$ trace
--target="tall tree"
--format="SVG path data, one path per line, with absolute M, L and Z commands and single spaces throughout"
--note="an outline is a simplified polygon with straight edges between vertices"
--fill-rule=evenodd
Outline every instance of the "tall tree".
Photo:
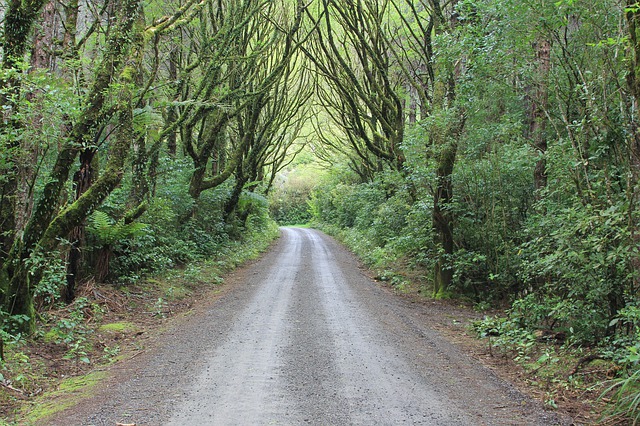
M 18 136 L 21 124 L 17 118 L 19 99 L 21 95 L 21 83 L 20 74 L 30 38 L 30 34 L 42 8 L 47 1 L 37 0 L 24 2 L 19 0 L 13 0 L 8 3 L 4 18 L 2 73 L 0 81 L 0 106 L 3 112 L 2 119 L 4 123 L 0 137 L 3 171 L 0 181 L 0 261 L 4 261 L 7 257 L 15 236 L 16 228 L 16 198 L 18 186 L 18 163 L 16 159 L 19 155 L 20 142 Z
M 637 186 L 640 182 L 640 86 L 640 4 L 631 0 L 627 0 L 625 12 L 628 25 L 629 36 L 631 43 L 631 47 L 629 51 L 629 70 L 627 76 L 627 83 L 633 99 L 633 105 L 632 109 L 635 113 L 631 120 L 631 136 L 628 142 L 628 157 L 631 170 L 630 191 L 630 204 L 633 210 L 629 215 L 629 225 L 633 244 L 637 246 L 640 241 L 640 228 L 637 222 L 637 212 L 640 201 L 640 190 Z M 636 251 L 631 257 L 631 266 L 633 270 L 633 288 L 637 291 L 640 287 L 640 256 Z
M 194 92 L 184 92 L 182 102 L 187 104 L 172 123 L 172 127 L 179 127 L 185 152 L 192 158 L 194 167 L 189 190 L 193 199 L 197 200 L 202 192 L 217 187 L 238 171 L 255 135 L 255 126 L 271 90 L 287 69 L 292 55 L 296 49 L 294 38 L 298 31 L 303 13 L 303 5 L 300 1 L 290 8 L 290 3 L 244 1 L 235 2 L 219 2 L 202 18 L 206 24 L 202 28 L 199 54 L 214 59 L 196 60 L 197 65 L 190 69 L 191 74 L 199 69 L 203 78 L 197 78 Z M 246 123 L 250 126 L 242 136 L 233 141 L 228 139 L 228 128 L 232 120 L 244 112 L 255 118 Z M 212 174 L 212 157 L 226 157 L 224 167 L 218 168 Z M 238 123 L 244 122 L 241 118 Z
M 28 271 L 25 261 L 37 249 L 47 251 L 54 249 L 62 238 L 85 219 L 117 185 L 122 176 L 122 169 L 127 153 L 127 137 L 121 132 L 113 144 L 107 170 L 94 185 L 74 202 L 56 214 L 60 195 L 68 178 L 73 163 L 83 146 L 90 143 L 97 130 L 113 116 L 123 119 L 121 126 L 127 126 L 128 115 L 127 111 L 132 70 L 124 66 L 131 42 L 135 20 L 138 15 L 138 0 L 122 0 L 115 12 L 114 26 L 106 39 L 104 52 L 93 79 L 92 86 L 86 96 L 82 112 L 70 129 L 68 138 L 58 153 L 49 178 L 21 237 L 13 239 L 10 252 L 3 263 L 0 279 L 0 304 L 6 313 L 24 315 L 32 320 L 34 316 L 32 297 L 35 285 L 38 281 L 37 270 L 35 276 Z M 121 93 L 113 93 L 115 81 L 123 86 Z M 110 105 L 110 95 L 121 96 L 120 100 Z M 27 329 L 33 329 L 34 321 L 26 321 L 23 326 Z
M 391 2 L 399 20 L 402 25 L 395 40 L 390 43 L 390 47 L 405 80 L 419 99 L 421 107 L 421 118 L 428 131 L 429 140 L 427 156 L 435 161 L 435 180 L 433 191 L 432 225 L 437 253 L 433 278 L 434 296 L 441 297 L 447 292 L 452 282 L 454 271 L 452 260 L 454 249 L 454 216 L 451 204 L 453 200 L 453 184 L 452 179 L 456 158 L 466 119 L 464 107 L 457 100 L 457 84 L 464 71 L 465 58 L 448 51 L 455 48 L 458 21 L 457 1 L 445 2 L 438 0 L 418 1 L 407 0 Z
M 405 159 L 401 148 L 404 132 L 404 102 L 399 93 L 400 86 L 393 69 L 385 23 L 389 7 L 388 3 L 368 0 L 347 1 L 335 0 L 321 0 L 315 13 L 309 11 L 308 15 L 315 31 L 305 52 L 315 67 L 315 71 L 324 81 L 318 85 L 318 93 L 321 105 L 325 108 L 335 125 L 342 127 L 354 152 L 368 168 L 380 170 L 383 163 L 401 171 Z

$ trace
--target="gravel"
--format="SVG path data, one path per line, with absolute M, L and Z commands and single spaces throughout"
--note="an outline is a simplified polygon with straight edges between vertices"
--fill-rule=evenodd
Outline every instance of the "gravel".
M 260 260 L 241 269 L 228 279 L 223 294 L 206 303 L 192 314 L 178 319 L 139 356 L 112 368 L 110 378 L 92 398 L 60 414 L 45 424 L 62 425 L 114 425 L 119 422 L 140 425 L 397 425 L 403 424 L 446 425 L 553 425 L 570 423 L 547 411 L 482 366 L 440 334 L 429 320 L 429 306 L 410 302 L 394 296 L 367 277 L 357 260 L 334 240 L 315 230 L 283 227 L 281 240 Z

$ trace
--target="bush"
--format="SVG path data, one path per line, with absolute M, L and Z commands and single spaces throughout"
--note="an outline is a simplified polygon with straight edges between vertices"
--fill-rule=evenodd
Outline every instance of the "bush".
M 148 208 L 140 219 L 148 226 L 130 237 L 121 235 L 113 245 L 113 254 L 110 264 L 109 281 L 120 283 L 133 282 L 145 274 L 158 272 L 212 256 L 229 240 L 229 229 L 223 218 L 222 208 L 230 194 L 231 182 L 211 190 L 203 192 L 196 203 L 188 194 L 188 178 L 190 171 L 190 164 L 183 159 L 167 159 L 161 163 L 162 167 L 175 173 L 161 174 L 166 179 L 158 182 L 158 189 L 155 196 L 150 200 Z M 122 215 L 127 201 L 127 189 L 126 182 L 122 189 L 114 192 L 101 209 L 110 212 L 113 216 Z
M 463 158 L 454 173 L 454 201 L 453 205 L 456 221 L 454 226 L 455 238 L 458 248 L 452 260 L 455 272 L 454 279 L 455 291 L 460 294 L 471 295 L 477 300 L 505 300 L 522 290 L 524 285 L 519 278 L 520 260 L 517 254 L 524 239 L 522 231 L 525 221 L 530 213 L 530 203 L 532 198 L 534 157 L 530 148 L 526 145 L 513 144 L 499 147 L 495 151 L 478 158 Z
M 281 173 L 279 177 L 275 182 L 269 198 L 270 204 L 269 210 L 272 218 L 281 225 L 292 225 L 308 223 L 312 218 L 309 202 L 312 192 L 322 174 L 317 168 L 304 164 L 299 164 Z

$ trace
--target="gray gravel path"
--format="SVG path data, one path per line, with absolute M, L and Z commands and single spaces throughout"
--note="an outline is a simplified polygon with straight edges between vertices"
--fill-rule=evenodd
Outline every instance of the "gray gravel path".
M 310 229 L 283 228 L 283 236 L 273 249 L 259 261 L 238 272 L 224 295 L 200 312 L 180 320 L 143 356 L 117 367 L 112 378 L 94 399 L 60 416 L 50 424 L 113 425 L 117 422 L 156 425 L 392 425 L 408 424 L 443 425 L 550 425 L 563 423 L 475 362 L 422 321 L 428 307 L 410 304 L 383 291 L 362 272 L 353 256 L 327 236 Z

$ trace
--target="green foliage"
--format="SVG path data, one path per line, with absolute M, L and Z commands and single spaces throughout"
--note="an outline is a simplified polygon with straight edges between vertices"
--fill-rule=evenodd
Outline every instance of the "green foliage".
M 90 328 L 86 323 L 87 314 L 90 313 L 94 318 L 102 313 L 102 308 L 96 304 L 91 302 L 86 298 L 78 298 L 67 309 L 67 315 L 59 318 L 44 336 L 45 341 L 53 343 L 66 345 L 67 350 L 63 358 L 77 361 L 88 364 L 91 362 L 87 354 L 89 351 L 88 335 Z
M 158 130 L 163 124 L 163 119 L 161 114 L 150 105 L 148 105 L 143 108 L 134 109 L 133 114 L 133 125 L 136 132 L 143 134 L 151 132 L 155 137 Z
M 626 201 L 622 198 L 617 200 L 603 195 L 602 199 L 593 198 L 591 202 L 585 203 L 583 199 L 567 194 L 559 202 L 550 197 L 544 203 L 545 214 L 531 216 L 525 231 L 528 240 L 522 244 L 520 255 L 522 262 L 520 277 L 535 288 L 542 299 L 552 308 L 561 300 L 567 305 L 562 316 L 558 316 L 562 310 L 552 310 L 558 324 L 573 328 L 579 341 L 596 341 L 609 333 L 610 323 L 626 305 L 635 292 L 634 278 L 637 272 L 629 269 L 632 259 L 638 255 L 637 247 L 633 244 L 628 223 L 629 214 Z
M 608 395 L 613 394 L 614 401 L 614 405 L 606 417 L 613 419 L 618 418 L 622 415 L 626 418 L 631 418 L 635 426 L 640 420 L 640 368 L 636 365 L 635 370 L 626 377 L 613 380 L 611 386 L 602 395 Z
M 618 311 L 618 316 L 611 321 L 609 326 L 618 328 L 620 333 L 610 340 L 610 344 L 603 353 L 614 360 L 622 367 L 619 376 L 609 381 L 608 386 L 602 394 L 601 398 L 613 398 L 614 404 L 606 414 L 606 419 L 614 419 L 622 416 L 633 420 L 633 424 L 637 424 L 640 419 L 640 308 L 636 302 L 626 306 Z
M 14 344 L 20 341 L 23 336 L 20 330 L 22 330 L 25 323 L 32 320 L 28 317 L 21 314 L 15 315 L 11 315 L 8 313 L 0 310 L 0 317 L 2 320 L 2 325 L 0 328 L 0 340 L 6 344 Z
M 320 185 L 313 191 L 309 203 L 314 222 L 335 228 L 342 238 L 364 261 L 382 271 L 380 275 L 381 279 L 390 281 L 395 287 L 404 287 L 405 283 L 401 275 L 393 272 L 391 266 L 397 259 L 414 256 L 412 262 L 417 263 L 424 259 L 423 253 L 428 250 L 430 235 L 429 221 L 422 215 L 423 211 L 417 203 L 412 206 L 406 185 L 400 174 L 394 171 L 380 174 L 374 182 L 348 185 L 340 183 L 336 184 L 329 182 Z M 425 238 L 418 238 L 424 232 Z
M 541 329 L 565 333 L 570 344 L 611 345 L 618 352 L 628 344 L 630 323 L 614 322 L 637 298 L 638 284 L 637 209 L 638 187 L 635 169 L 629 156 L 628 124 L 635 111 L 611 106 L 634 104 L 625 90 L 625 68 L 619 6 L 610 0 L 588 4 L 580 2 L 537 3 L 506 0 L 493 2 L 458 1 L 458 26 L 455 31 L 439 34 L 433 39 L 437 66 L 457 63 L 462 69 L 456 82 L 456 108 L 432 109 L 414 125 L 406 126 L 402 148 L 407 161 L 398 179 L 379 169 L 369 183 L 357 183 L 344 176 L 325 182 L 313 192 L 310 205 L 314 220 L 336 230 L 368 262 L 379 267 L 385 259 L 407 258 L 413 267 L 421 268 L 427 276 L 442 253 L 433 241 L 432 220 L 437 161 L 441 146 L 433 141 L 446 135 L 457 111 L 465 111 L 465 130 L 456 136 L 457 154 L 453 176 L 453 202 L 445 207 L 452 218 L 455 251 L 444 260 L 455 276 L 448 292 L 483 303 L 513 303 L 507 315 L 508 328 L 501 332 L 506 344 Z M 543 104 L 545 116 L 531 121 L 532 104 Z M 549 40 L 549 69 L 545 71 L 540 49 Z M 536 192 L 534 186 L 543 171 L 547 185 Z M 540 146 L 535 138 L 542 138 L 545 146 Z M 418 53 L 407 48 L 406 55 Z M 448 78 L 444 72 L 435 78 Z
M 274 187 L 269 196 L 271 217 L 278 223 L 282 225 L 292 225 L 308 223 L 312 219 L 312 214 L 309 203 L 313 188 L 318 185 L 319 175 L 324 174 L 317 167 L 309 166 L 305 164 L 298 164 L 296 168 L 282 172 L 274 184 Z
M 250 232 L 266 227 L 270 220 L 269 213 L 269 203 L 266 197 L 258 193 L 251 191 L 243 191 L 238 202 L 237 209 L 240 216 L 246 217 L 244 225 Z
M 485 317 L 483 320 L 475 321 L 472 326 L 480 338 L 491 338 L 489 345 L 494 346 L 511 353 L 515 361 L 525 361 L 529 360 L 531 352 L 536 342 L 536 338 L 533 332 L 522 327 L 520 323 L 521 318 L 497 317 Z
M 148 226 L 147 224 L 135 222 L 126 224 L 124 218 L 117 221 L 115 221 L 107 214 L 101 211 L 97 211 L 89 218 L 89 225 L 87 229 L 92 233 L 97 242 L 103 245 L 112 245 L 119 241 L 143 235 Z
M 225 200 L 230 196 L 231 182 L 213 190 L 203 192 L 196 203 L 189 195 L 187 184 L 191 170 L 189 163 L 186 159 L 178 159 L 163 158 L 160 170 L 161 179 L 157 182 L 156 196 L 150 200 L 147 210 L 142 218 L 146 226 L 133 226 L 136 235 L 129 235 L 119 240 L 113 247 L 113 255 L 110 265 L 111 280 L 120 283 L 130 283 L 147 274 L 163 271 L 174 267 L 207 258 L 218 252 L 220 248 L 229 238 L 229 230 L 223 220 L 222 211 Z M 114 192 L 103 208 L 115 215 L 121 215 L 127 202 L 126 196 L 130 183 L 126 182 L 122 190 Z M 109 230 L 109 222 L 103 228 Z
M 456 216 L 455 231 L 457 246 L 452 262 L 455 271 L 454 282 L 456 292 L 473 296 L 477 300 L 504 300 L 523 289 L 523 284 L 518 275 L 520 269 L 519 246 L 524 239 L 522 229 L 531 209 L 534 156 L 528 146 L 515 144 L 502 146 L 478 158 L 462 158 L 454 177 L 454 201 L 452 208 Z
M 49 306 L 59 300 L 61 294 L 61 290 L 67 285 L 66 274 L 67 276 L 66 264 L 63 254 L 57 250 L 45 253 L 38 249 L 31 253 L 30 257 L 24 261 L 31 277 L 38 275 L 40 277 L 33 294 L 35 299 L 45 306 Z
M 172 29 L 148 29 L 145 43 L 126 50 L 129 38 L 112 12 L 104 12 L 115 26 L 88 34 L 77 58 L 52 57 L 52 70 L 32 70 L 26 58 L 16 58 L 11 69 L 2 70 L 3 81 L 19 83 L 19 88 L 0 83 L 4 120 L 17 124 L 0 130 L 0 186 L 17 179 L 15 187 L 2 188 L 2 206 L 18 206 L 11 218 L 29 219 L 33 202 L 44 198 L 44 185 L 59 181 L 61 187 L 47 207 L 52 215 L 73 201 L 75 190 L 71 177 L 78 152 L 96 148 L 95 176 L 102 175 L 115 139 L 131 113 L 133 168 L 122 169 L 123 181 L 89 218 L 85 268 L 95 267 L 95 248 L 111 250 L 110 280 L 128 284 L 147 274 L 227 255 L 238 260 L 253 240 L 277 233 L 269 214 L 281 224 L 315 223 L 336 233 L 396 288 L 409 287 L 402 267 L 429 278 L 441 260 L 454 274 L 445 293 L 473 300 L 479 306 L 510 306 L 503 318 L 489 318 L 476 325 L 478 332 L 522 359 L 528 357 L 538 331 L 562 332 L 570 345 L 595 347 L 626 370 L 609 391 L 618 394 L 619 410 L 638 420 L 639 308 L 639 199 L 637 103 L 629 72 L 636 46 L 625 19 L 639 10 L 616 0 L 578 1 L 460 0 L 444 6 L 442 20 L 433 28 L 426 25 L 433 10 L 422 7 L 413 17 L 403 2 L 385 3 L 363 14 L 345 14 L 331 27 L 339 32 L 333 53 L 342 52 L 342 61 L 309 44 L 305 52 L 317 56 L 316 66 L 331 65 L 310 82 L 284 71 L 315 68 L 299 59 L 295 66 L 273 69 L 281 55 L 282 29 L 289 28 L 287 2 L 266 2 L 241 10 L 242 3 L 220 4 L 215 23 L 190 8 Z M 325 141 L 295 160 L 273 144 L 258 146 L 258 141 L 272 141 L 277 128 L 293 126 L 284 133 L 307 133 L 303 122 L 310 111 L 271 103 L 299 84 L 316 87 L 319 99 L 305 98 L 305 103 L 329 106 L 329 113 L 318 116 L 316 140 Z M 66 281 L 66 235 L 56 235 L 59 247 L 44 253 L 36 247 L 38 235 L 25 251 L 28 283 L 39 306 L 55 304 Z M 445 254 L 434 228 L 434 198 L 443 181 L 437 164 L 445 151 L 454 165 L 451 177 L 453 198 L 442 207 L 453 233 L 453 251 Z M 195 176 L 207 183 L 240 170 L 253 181 L 292 160 L 273 183 L 268 200 L 258 192 L 267 185 L 251 181 L 240 195 L 235 211 L 226 218 L 225 207 L 234 192 L 233 177 L 213 188 L 189 192 Z M 83 359 L 82 311 L 89 308 L 82 299 L 46 334 L 52 341 L 69 346 L 69 357 Z M 18 329 L 33 318 L 3 313 L 2 340 L 19 339 Z M 149 206 L 141 221 L 128 224 L 121 218 L 144 196 Z M 74 143 L 66 161 L 70 169 L 53 174 L 60 149 L 68 140 Z M 335 19 L 349 2 L 328 2 L 325 16 Z M 167 137 L 178 135 L 181 145 L 171 156 L 162 151 Z M 171 6 L 153 4 L 144 13 L 171 15 Z M 24 241 L 23 229 L 1 229 L 0 234 Z M 149 193 L 136 194 L 134 182 L 149 183 Z M 168 58 L 175 70 L 153 63 L 155 57 Z M 153 309 L 161 314 L 170 295 L 164 295 Z M 187 266 L 188 279 L 198 281 L 199 269 Z M 536 363 L 549 365 L 556 356 L 550 352 Z M 316 162 L 330 165 L 332 170 L 319 172 Z M 136 94 L 126 108 L 123 94 Z M 259 34 L 277 28 L 268 41 Z M 292 116 L 277 117 L 280 106 Z M 161 133 L 175 123 L 173 135 Z M 148 71 L 135 78 L 137 66 Z M 150 43 L 156 30 L 160 44 Z M 331 42 L 311 37 L 309 43 Z

